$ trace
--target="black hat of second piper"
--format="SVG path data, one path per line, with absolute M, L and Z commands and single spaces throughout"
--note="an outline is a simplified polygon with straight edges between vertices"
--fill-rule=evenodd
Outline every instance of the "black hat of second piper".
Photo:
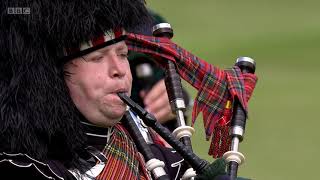
M 147 54 L 130 51 L 128 58 L 133 78 L 131 97 L 133 100 L 141 105 L 143 105 L 143 100 L 140 96 L 139 92 L 143 89 L 150 88 L 158 81 L 163 78 L 164 72 L 161 68 L 156 66 L 158 65 L 154 62 L 152 57 L 148 56 Z M 152 18 L 152 21 L 149 21 L 149 22 L 135 28 L 132 32 L 137 34 L 141 34 L 145 35 L 152 36 L 152 27 L 157 24 L 166 22 L 165 17 L 164 19 L 161 15 L 150 9 L 148 9 L 148 12 Z M 146 70 L 150 70 L 149 77 L 145 78 L 141 78 L 138 76 L 141 76 L 138 71 L 141 71 L 145 73 Z
M 124 38 L 124 32 L 132 30 L 150 18 L 143 0 L 88 0 L 84 1 L 72 0 L 68 1 L 54 0 L 12 0 L 2 2 L 0 6 L 0 107 L 0 152 L 15 153 L 25 153 L 39 160 L 54 159 L 60 160 L 68 166 L 76 166 L 79 149 L 83 147 L 84 137 L 79 123 L 81 116 L 71 100 L 65 81 L 62 60 L 67 60 L 71 58 L 118 41 L 117 38 Z
M 162 23 L 163 23 L 167 22 L 165 18 L 158 13 L 151 9 L 148 9 L 148 12 L 152 18 L 152 20 L 147 23 L 146 23 L 141 26 L 136 27 L 132 32 L 138 34 L 140 34 L 152 36 L 152 27 L 157 24 Z
M 152 27 L 157 24 L 167 22 L 165 18 L 158 13 L 153 10 L 149 9 L 148 8 L 148 12 L 152 19 L 153 20 L 149 21 L 141 26 L 137 26 L 136 28 L 132 30 L 133 33 L 146 35 L 151 36 L 152 36 Z M 145 60 L 142 59 L 146 59 L 148 61 L 150 61 L 152 58 L 143 53 L 131 52 L 130 53 L 128 59 L 130 61 L 132 61 L 140 59 L 139 63 L 140 62 Z

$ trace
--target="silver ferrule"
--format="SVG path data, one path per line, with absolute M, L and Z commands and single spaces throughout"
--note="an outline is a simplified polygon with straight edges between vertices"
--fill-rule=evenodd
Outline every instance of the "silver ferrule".
M 256 65 L 254 60 L 252 58 L 248 57 L 239 57 L 238 59 L 237 57 L 236 63 L 241 62 L 248 62 L 254 64 L 254 67 Z
M 238 152 L 239 144 L 239 138 L 238 137 L 234 137 L 232 138 L 231 147 L 231 151 L 235 151 Z
M 231 129 L 231 134 L 234 136 L 239 136 L 243 137 L 244 133 L 244 129 L 240 126 L 233 126 Z
M 171 25 L 168 23 L 160 23 L 152 27 L 152 32 L 153 32 L 159 29 L 164 28 L 170 28 L 171 30 Z
M 184 114 L 182 110 L 177 110 L 176 113 L 177 124 L 179 127 L 184 126 L 186 126 L 184 116 Z
M 176 99 L 170 102 L 172 112 L 175 112 L 177 110 L 185 110 L 186 108 L 185 104 L 184 99 L 179 98 L 177 99 Z

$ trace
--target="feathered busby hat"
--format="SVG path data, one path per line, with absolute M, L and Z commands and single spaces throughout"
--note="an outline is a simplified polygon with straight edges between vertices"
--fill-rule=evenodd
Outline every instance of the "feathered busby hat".
M 88 0 L 84 1 L 72 0 L 68 1 L 56 0 L 12 0 L 1 2 L 0 37 L 0 152 L 15 153 L 25 153 L 39 160 L 53 159 L 62 160 L 67 166 L 74 166 L 77 161 L 78 152 L 84 145 L 84 137 L 79 123 L 81 116 L 70 98 L 68 90 L 64 80 L 63 62 L 69 59 L 118 41 L 118 38 L 124 38 L 123 30 L 130 30 L 149 20 L 144 0 Z

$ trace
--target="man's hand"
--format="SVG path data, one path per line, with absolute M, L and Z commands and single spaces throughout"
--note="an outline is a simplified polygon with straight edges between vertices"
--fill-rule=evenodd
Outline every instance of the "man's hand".
M 164 123 L 174 118 L 176 116 L 172 113 L 167 93 L 165 84 L 163 79 L 162 79 L 153 86 L 150 91 L 146 94 L 146 92 L 141 90 L 140 95 L 144 102 L 146 110 L 154 115 L 160 123 Z

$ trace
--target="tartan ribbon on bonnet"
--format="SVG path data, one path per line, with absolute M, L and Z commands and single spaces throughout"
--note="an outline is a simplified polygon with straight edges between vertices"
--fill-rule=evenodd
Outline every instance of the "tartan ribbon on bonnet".
M 114 28 L 100 34 L 100 35 L 83 42 L 77 46 L 73 47 L 65 47 L 63 50 L 63 54 L 64 58 L 68 60 L 88 54 L 98 49 L 114 44 L 120 41 L 125 39 L 126 35 L 126 31 L 122 28 Z
M 197 57 L 166 38 L 162 38 L 129 33 L 127 35 L 127 43 L 129 50 L 149 54 L 155 58 L 159 64 L 164 65 L 163 58 L 173 61 L 176 64 L 178 72 L 182 78 L 198 90 L 198 93 L 194 102 L 192 117 L 192 127 L 199 113 L 202 112 L 204 125 L 206 136 L 206 140 L 212 139 L 209 151 L 209 155 L 216 157 L 221 157 L 224 152 L 228 151 L 230 144 L 229 130 L 232 113 L 231 105 L 234 99 L 238 98 L 241 104 L 247 112 L 247 103 L 253 92 L 257 79 L 256 75 L 247 73 L 241 73 L 240 69 L 235 66 L 226 70 L 222 70 Z

